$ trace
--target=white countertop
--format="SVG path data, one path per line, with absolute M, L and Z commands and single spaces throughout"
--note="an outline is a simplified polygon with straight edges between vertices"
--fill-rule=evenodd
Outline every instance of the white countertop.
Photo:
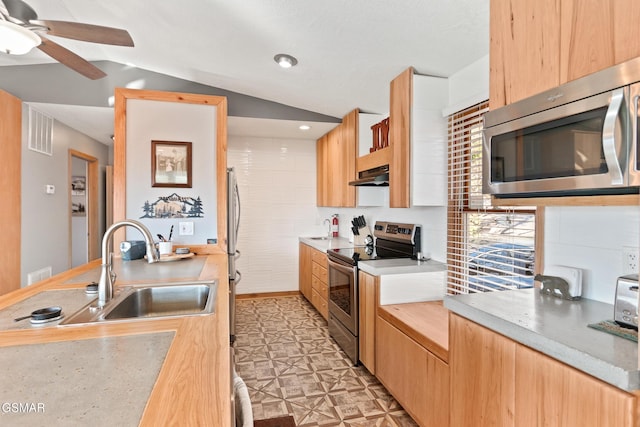
M 325 252 L 329 249 L 344 248 L 351 248 L 355 245 L 346 238 L 339 237 L 333 238 L 322 238 L 318 236 L 311 236 L 309 237 L 299 237 L 299 241 L 312 247 L 320 251 Z
M 360 261 L 358 264 L 359 269 L 367 273 L 377 276 L 400 274 L 409 274 L 435 272 L 446 270 L 446 264 L 434 260 L 420 261 L 406 258 L 400 259 L 384 259 L 368 261 Z

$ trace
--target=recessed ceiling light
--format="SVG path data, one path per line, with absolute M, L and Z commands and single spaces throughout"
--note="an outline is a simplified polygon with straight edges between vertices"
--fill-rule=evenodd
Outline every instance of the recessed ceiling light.
M 286 54 L 278 54 L 274 56 L 274 58 L 275 62 L 283 68 L 290 68 L 296 65 L 298 62 L 296 58 L 290 55 Z
M 308 125 L 300 125 L 299 128 L 301 130 L 306 131 L 311 129 L 312 128 Z

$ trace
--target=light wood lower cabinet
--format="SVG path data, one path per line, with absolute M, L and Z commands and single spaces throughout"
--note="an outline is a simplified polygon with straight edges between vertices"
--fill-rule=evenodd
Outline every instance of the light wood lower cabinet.
M 451 426 L 561 426 L 602 427 L 607 426 L 628 427 L 637 426 L 636 397 L 573 368 L 459 316 L 450 314 L 449 361 L 451 377 Z
M 299 287 L 300 291 L 305 297 L 320 313 L 326 319 L 328 319 L 328 273 L 327 254 L 303 243 L 299 244 Z
M 374 276 L 361 271 L 359 273 L 359 355 L 360 361 L 372 374 L 376 375 L 375 362 L 375 336 L 376 310 L 378 305 L 377 296 L 377 288 L 380 280 L 379 276 Z
M 522 345 L 516 345 L 515 409 L 515 426 L 590 426 L 607 427 L 636 426 L 636 397 L 570 367 L 554 359 Z
M 425 427 L 441 427 L 449 425 L 449 366 L 384 319 L 378 317 L 376 323 L 376 376 L 416 422 Z M 474 424 L 477 426 L 486 424 Z
M 449 364 L 451 375 L 451 405 L 454 409 L 451 414 L 451 426 L 514 426 L 514 393 L 515 385 L 513 381 L 515 370 L 515 342 L 463 318 L 451 314 L 449 328 Z
M 312 297 L 312 254 L 313 248 L 303 243 L 299 243 L 299 289 L 302 294 L 307 300 L 311 301 Z

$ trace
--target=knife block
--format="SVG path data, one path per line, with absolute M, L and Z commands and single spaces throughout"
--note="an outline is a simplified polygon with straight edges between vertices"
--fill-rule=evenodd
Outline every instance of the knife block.
M 368 226 L 364 226 L 364 227 L 358 229 L 359 233 L 359 235 L 354 235 L 354 246 L 361 246 L 366 245 L 365 240 L 368 235 L 369 235 L 373 236 Z

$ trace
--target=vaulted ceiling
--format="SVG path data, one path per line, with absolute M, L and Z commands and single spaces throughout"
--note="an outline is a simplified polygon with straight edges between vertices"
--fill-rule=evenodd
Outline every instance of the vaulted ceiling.
M 93 127 L 113 125 L 108 97 L 116 86 L 222 94 L 229 96 L 229 115 L 239 119 L 238 132 L 250 132 L 251 127 L 263 128 L 275 120 L 286 128 L 303 121 L 319 123 L 309 135 L 315 138 L 335 125 L 336 120 L 354 108 L 384 114 L 389 110 L 389 82 L 410 65 L 422 74 L 448 76 L 489 53 L 488 0 L 179 0 L 114 0 L 97 2 L 82 0 L 25 0 L 37 13 L 40 19 L 64 20 L 116 27 L 129 30 L 136 47 L 109 46 L 51 37 L 57 42 L 92 62 L 109 74 L 106 79 L 91 81 L 58 64 L 36 49 L 23 56 L 0 54 L 0 88 L 14 94 L 73 127 L 84 126 L 88 135 Z M 289 53 L 300 61 L 296 67 L 286 70 L 278 67 L 272 58 L 279 53 Z M 104 130 L 96 139 L 105 141 Z M 230 134 L 236 128 L 230 122 Z

